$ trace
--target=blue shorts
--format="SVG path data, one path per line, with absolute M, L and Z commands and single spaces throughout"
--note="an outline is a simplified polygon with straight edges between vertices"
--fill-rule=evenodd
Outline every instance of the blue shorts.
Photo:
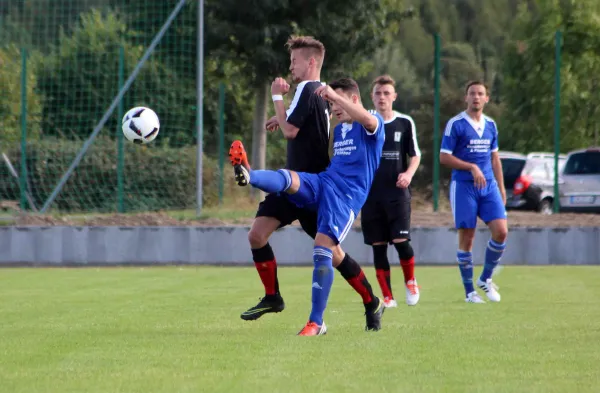
M 472 181 L 460 181 L 452 180 L 450 187 L 450 200 L 456 229 L 467 229 L 476 228 L 477 220 L 479 216 L 486 224 L 494 220 L 507 218 L 506 210 L 496 180 L 488 180 L 485 187 L 481 189 L 476 188 Z
M 333 188 L 317 174 L 298 172 L 300 180 L 300 187 L 297 193 L 288 195 L 289 200 L 299 207 L 317 211 L 318 215 L 317 222 L 317 232 L 327 235 L 339 244 L 344 240 L 350 230 L 355 219 L 354 211 L 345 203 L 342 198 L 338 197 Z

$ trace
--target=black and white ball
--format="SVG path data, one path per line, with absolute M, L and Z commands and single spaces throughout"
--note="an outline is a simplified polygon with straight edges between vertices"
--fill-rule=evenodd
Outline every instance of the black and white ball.
M 136 107 L 129 110 L 124 116 L 122 122 L 122 129 L 125 136 L 128 140 L 136 144 L 146 144 L 152 142 L 157 136 L 160 129 L 160 125 L 158 117 L 152 109 L 145 107 Z

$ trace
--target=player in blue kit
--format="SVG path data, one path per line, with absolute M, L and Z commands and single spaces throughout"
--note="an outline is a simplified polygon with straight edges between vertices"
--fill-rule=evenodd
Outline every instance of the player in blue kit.
M 370 113 L 362 106 L 358 85 L 353 79 L 345 78 L 317 88 L 314 93 L 329 101 L 333 113 L 340 122 L 334 130 L 333 145 L 334 150 L 330 165 L 325 171 L 315 174 L 282 169 L 276 171 L 266 170 L 250 170 L 245 151 L 239 149 L 242 143 L 235 141 L 237 161 L 234 166 L 236 179 L 239 185 L 244 186 L 248 184 L 269 193 L 285 192 L 289 200 L 299 207 L 313 210 L 318 212 L 317 232 L 313 254 L 314 266 L 312 288 L 312 310 L 307 324 L 298 334 L 302 336 L 313 336 L 325 334 L 327 330 L 323 317 L 334 276 L 332 258 L 334 252 L 343 254 L 340 245 L 350 230 L 355 219 L 366 199 L 381 157 L 385 134 L 383 130 L 384 122 L 380 115 Z M 367 321 L 367 330 L 379 330 L 384 307 L 383 301 L 373 295 L 373 300 L 365 306 Z
M 498 132 L 495 121 L 483 114 L 483 109 L 489 100 L 488 90 L 484 83 L 477 81 L 469 83 L 466 88 L 466 96 L 467 110 L 454 117 L 448 122 L 443 136 L 440 155 L 440 163 L 452 169 L 452 180 L 450 188 L 450 200 L 456 228 L 458 229 L 458 244 L 457 259 L 466 294 L 466 302 L 475 303 L 486 303 L 475 290 L 473 283 L 473 266 L 472 249 L 478 216 L 484 221 L 491 231 L 491 238 L 487 245 L 483 270 L 475 285 L 485 292 L 490 301 L 499 302 L 501 297 L 492 281 L 492 274 L 499 262 L 505 249 L 508 230 L 505 206 L 506 198 L 501 161 L 498 154 Z

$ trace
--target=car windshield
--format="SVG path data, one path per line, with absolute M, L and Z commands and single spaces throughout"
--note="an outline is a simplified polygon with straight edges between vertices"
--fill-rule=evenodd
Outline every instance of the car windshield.
M 517 179 L 521 174 L 521 172 L 525 164 L 525 160 L 521 159 L 511 158 L 501 158 L 503 171 L 503 175 L 506 188 L 512 189 Z
M 600 175 L 600 151 L 595 151 L 593 152 L 586 152 L 576 153 L 570 156 L 565 166 L 564 171 L 564 175 L 589 175 L 591 174 Z

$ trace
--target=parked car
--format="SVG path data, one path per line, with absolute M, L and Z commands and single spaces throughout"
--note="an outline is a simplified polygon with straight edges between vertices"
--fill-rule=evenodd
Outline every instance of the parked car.
M 507 196 L 506 209 L 537 211 L 546 214 L 552 214 L 553 210 L 554 188 L 554 154 L 541 152 L 539 153 L 530 153 L 526 155 L 510 152 L 501 151 L 499 154 L 502 162 L 504 179 Z M 565 164 L 567 156 L 563 155 L 559 155 L 559 174 Z
M 565 211 L 588 212 L 596 212 L 600 213 L 600 147 L 595 147 L 574 151 L 569 153 L 565 166 L 560 178 L 560 210 Z

